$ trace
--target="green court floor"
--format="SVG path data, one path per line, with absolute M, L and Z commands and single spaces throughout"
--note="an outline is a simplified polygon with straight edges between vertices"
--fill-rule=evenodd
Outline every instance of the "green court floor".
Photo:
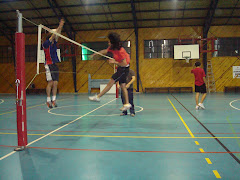
M 105 95 L 100 102 L 89 102 L 87 94 L 59 94 L 58 99 L 58 108 L 48 110 L 45 104 L 46 97 L 42 95 L 27 95 L 27 112 L 28 148 L 20 152 L 12 151 L 17 145 L 15 95 L 0 95 L 0 180 L 48 180 L 52 179 L 65 180 L 171 180 L 208 180 L 215 179 L 238 180 L 240 176 L 240 100 L 238 94 L 230 94 L 216 93 L 208 95 L 205 102 L 206 110 L 195 110 L 195 94 L 190 94 L 134 94 L 134 101 L 136 113 L 136 117 L 126 116 L 120 116 L 121 99 L 117 99 L 112 95 Z

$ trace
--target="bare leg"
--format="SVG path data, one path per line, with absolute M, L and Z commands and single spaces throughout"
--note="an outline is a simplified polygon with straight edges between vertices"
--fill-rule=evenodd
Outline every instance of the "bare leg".
M 107 86 L 96 96 L 99 98 L 105 94 L 105 93 L 109 91 L 114 84 L 116 82 L 112 79 L 108 82 Z
M 53 81 L 48 81 L 48 83 L 46 89 L 47 97 L 51 98 L 50 97 L 51 91 L 53 85 Z
M 196 98 L 195 96 L 196 104 L 197 106 L 199 103 L 199 93 L 196 93 Z
M 205 93 L 202 95 L 201 102 L 199 103 L 203 103 L 204 99 L 205 100 L 207 93 Z
M 126 87 L 126 83 L 121 83 L 123 84 L 120 84 L 122 92 L 123 92 L 123 95 L 125 99 L 125 102 L 124 100 L 125 104 L 129 104 L 128 92 Z
M 53 96 L 56 96 L 57 92 L 58 81 L 53 81 L 53 89 L 52 90 Z

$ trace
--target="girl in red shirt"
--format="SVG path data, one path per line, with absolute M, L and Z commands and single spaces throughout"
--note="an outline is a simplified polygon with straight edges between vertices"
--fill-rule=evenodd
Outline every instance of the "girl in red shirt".
M 100 101 L 100 97 L 102 96 L 111 89 L 111 87 L 116 83 L 114 82 L 119 82 L 120 86 L 125 98 L 125 103 L 121 109 L 119 110 L 124 111 L 125 111 L 131 108 L 131 104 L 129 102 L 128 96 L 128 92 L 126 88 L 126 78 L 129 72 L 129 68 L 130 58 L 129 54 L 126 51 L 121 45 L 120 36 L 119 34 L 112 32 L 114 33 L 109 33 L 108 37 L 109 41 L 109 46 L 106 50 L 101 50 L 99 53 L 113 57 L 113 59 L 109 59 L 109 63 L 115 64 L 118 66 L 117 71 L 117 72 L 112 75 L 111 79 L 105 88 L 98 95 L 92 96 L 89 97 L 89 100 L 94 101 Z M 92 57 L 96 56 L 98 54 L 93 54 Z

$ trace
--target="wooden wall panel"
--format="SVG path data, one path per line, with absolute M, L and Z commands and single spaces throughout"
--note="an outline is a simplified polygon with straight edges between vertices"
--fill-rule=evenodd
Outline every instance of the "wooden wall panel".
M 0 89 L 0 93 L 15 93 L 15 72 L 13 63 L 5 63 L 1 64 L 0 62 L 0 85 L 1 83 Z
M 144 59 L 144 40 L 167 39 L 188 38 L 198 38 L 202 33 L 202 27 L 170 27 L 168 28 L 151 28 L 139 29 L 139 59 L 140 77 L 142 81 L 143 88 L 152 87 L 194 87 L 194 77 L 190 72 L 195 61 L 196 60 L 191 60 L 189 64 L 186 64 L 185 60 L 173 60 L 172 58 L 166 59 L 167 58 L 157 59 Z
M 0 36 L 1 41 L 0 42 L 0 46 L 2 46 L 11 45 L 11 44 L 8 39 L 3 36 Z
M 195 61 L 191 60 L 189 65 L 184 61 L 169 59 L 144 59 L 144 40 L 164 39 L 189 38 L 199 38 L 202 34 L 202 27 L 166 27 L 164 28 L 149 28 L 139 29 L 139 64 L 140 76 L 143 87 L 178 87 L 183 86 L 190 87 L 194 87 L 194 77 L 190 72 Z M 81 56 L 77 56 L 77 90 L 81 93 L 86 93 L 88 89 L 88 74 L 93 75 L 93 78 L 100 79 L 109 79 L 113 72 L 113 67 L 106 62 L 101 60 L 89 61 L 82 61 Z M 214 76 L 215 76 L 217 91 L 223 91 L 224 86 L 239 86 L 239 79 L 232 79 L 232 65 L 240 65 L 240 61 L 234 57 L 211 58 L 211 53 L 208 53 L 208 58 L 212 60 Z M 2 85 L 0 89 L 0 93 L 15 93 L 15 76 L 13 64 L 0 64 L 0 73 L 5 77 L 0 77 L 0 82 Z M 70 60 L 59 64 L 60 72 L 59 90 L 61 93 L 74 92 L 72 72 L 72 65 Z M 210 28 L 209 37 L 240 37 L 239 26 L 214 26 Z M 80 43 L 84 41 L 87 42 L 108 41 L 107 40 L 99 37 L 107 36 L 110 31 L 104 30 L 100 30 L 98 31 L 88 31 L 78 32 L 76 36 L 76 41 Z M 121 40 L 131 40 L 131 67 L 136 73 L 135 38 L 134 29 L 120 29 L 118 30 L 113 30 L 121 35 Z M 29 83 L 36 73 L 36 63 L 26 63 L 26 82 Z M 45 74 L 41 73 L 35 79 L 33 83 L 35 84 L 36 88 L 43 89 L 45 88 L 47 84 Z M 37 35 L 26 35 L 26 45 L 37 44 Z M 1 37 L 0 45 L 10 45 L 9 41 Z M 40 71 L 45 72 L 43 64 L 41 64 Z M 136 81 L 133 86 L 136 88 Z M 61 39 L 60 42 L 64 42 Z M 140 85 L 140 91 L 142 89 Z M 9 83 L 13 86 L 12 88 Z
M 217 92 L 223 92 L 225 86 L 240 86 L 240 82 L 238 78 L 233 79 L 232 70 L 232 66 L 240 66 L 240 61 L 239 57 L 212 57 L 210 52 L 208 55 L 208 59 L 212 59 L 213 72 L 216 83 L 216 88 Z M 240 37 L 240 26 L 214 26 L 210 28 L 209 33 L 209 37 L 221 38 L 226 37 Z

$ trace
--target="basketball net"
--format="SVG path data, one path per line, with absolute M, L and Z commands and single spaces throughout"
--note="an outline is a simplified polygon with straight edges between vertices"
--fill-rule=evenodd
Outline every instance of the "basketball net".
M 185 59 L 187 64 L 188 62 L 189 64 L 190 59 L 191 58 L 187 57 Z

